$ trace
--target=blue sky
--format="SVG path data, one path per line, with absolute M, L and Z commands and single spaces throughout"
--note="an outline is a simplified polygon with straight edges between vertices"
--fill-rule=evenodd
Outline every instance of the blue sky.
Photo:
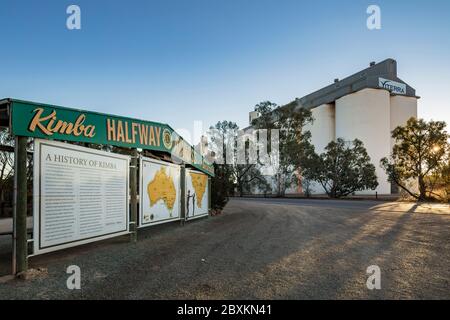
M 419 102 L 419 117 L 450 122 L 450 104 L 447 97 L 450 86 L 450 1 L 370 1 L 228 0 L 110 1 L 102 0 L 42 1 L 0 0 L 0 37 L 2 45 L 0 52 L 0 97 L 11 97 L 139 118 L 167 123 L 176 128 L 192 129 L 195 119 L 208 126 L 220 120 L 234 120 L 243 128 L 248 122 L 248 113 L 256 103 L 266 100 L 284 104 L 329 84 L 336 78 L 342 78 L 367 67 L 370 61 L 380 61 L 390 57 L 398 61 L 399 76 L 415 88 L 422 98 Z M 380 5 L 382 17 L 382 30 L 369 31 L 366 27 L 366 8 L 371 4 Z M 66 9 L 71 3 L 81 6 L 82 29 L 71 31 L 66 28 Z

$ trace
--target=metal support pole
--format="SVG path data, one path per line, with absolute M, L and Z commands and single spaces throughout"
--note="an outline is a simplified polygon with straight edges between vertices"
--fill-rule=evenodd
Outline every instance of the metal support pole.
M 181 210 L 180 214 L 181 220 L 181 225 L 183 225 L 187 218 L 186 215 L 186 172 L 185 165 L 181 165 L 180 176 L 180 186 L 181 206 Z
M 13 233 L 13 250 L 14 254 L 13 261 L 13 274 L 19 274 L 28 271 L 28 256 L 27 221 L 27 137 L 17 136 L 15 140 L 15 168 L 14 175 L 15 179 L 14 202 L 14 211 L 13 224 L 14 228 Z
M 137 241 L 137 177 L 138 155 L 137 150 L 133 149 L 132 153 L 130 171 L 130 196 L 131 214 L 130 225 L 131 237 L 130 241 L 136 243 Z

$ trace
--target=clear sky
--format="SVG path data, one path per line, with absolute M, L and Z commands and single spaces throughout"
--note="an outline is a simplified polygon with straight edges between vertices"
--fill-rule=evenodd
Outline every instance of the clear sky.
M 64 0 L 45 1 L 0 0 L 0 97 L 10 97 L 127 116 L 168 123 L 175 128 L 193 129 L 194 121 L 201 121 L 208 126 L 220 120 L 234 120 L 243 128 L 248 124 L 248 113 L 256 103 L 267 99 L 282 105 L 330 84 L 334 78 L 342 78 L 367 67 L 370 61 L 379 62 L 387 58 L 396 58 L 400 77 L 417 90 L 419 97 L 419 116 L 429 119 L 445 120 L 450 126 L 450 1 L 373 1 L 351 0 L 336 1 L 264 0 L 149 0 L 142 1 Z M 366 28 L 367 8 L 371 3 L 381 7 L 382 29 L 370 31 Z M 81 7 L 81 30 L 67 30 L 66 25 L 66 9 L 72 3 Z

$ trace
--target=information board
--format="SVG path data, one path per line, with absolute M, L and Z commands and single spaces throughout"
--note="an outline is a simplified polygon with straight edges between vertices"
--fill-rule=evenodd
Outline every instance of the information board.
M 34 254 L 44 253 L 125 234 L 129 231 L 128 215 L 129 201 L 128 191 L 129 157 L 65 143 L 36 139 L 34 146 Z
M 186 211 L 186 215 L 187 219 L 191 219 L 200 217 L 208 215 L 209 211 L 208 204 L 208 176 L 198 171 L 186 169 Z
M 148 158 L 142 157 L 140 163 L 140 227 L 173 221 L 180 219 L 180 166 Z

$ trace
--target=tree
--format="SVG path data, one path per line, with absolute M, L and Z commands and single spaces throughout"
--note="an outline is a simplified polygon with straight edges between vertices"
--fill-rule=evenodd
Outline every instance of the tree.
M 433 121 L 427 122 L 422 119 L 410 118 L 405 126 L 399 126 L 392 131 L 392 137 L 395 141 L 392 153 L 389 158 L 385 158 L 381 159 L 381 165 L 385 170 L 390 181 L 396 184 L 414 198 L 420 201 L 430 200 L 434 197 L 435 179 L 431 178 L 441 176 L 445 179 L 445 168 L 448 164 L 449 150 L 449 134 L 445 131 L 446 123 L 439 121 Z M 408 185 L 410 181 L 415 182 L 417 189 Z
M 233 172 L 236 182 L 236 186 L 240 196 L 242 197 L 245 192 L 252 193 L 255 189 L 264 193 L 268 192 L 271 189 L 267 181 L 256 164 L 251 164 L 249 165 L 236 165 Z
M 447 202 L 450 202 L 450 153 L 449 151 L 449 156 L 447 160 L 442 169 L 441 174 L 441 178 L 443 191 L 445 194 L 445 200 L 446 198 Z
M 336 140 L 331 142 L 326 146 L 324 153 L 318 155 L 310 149 L 306 156 L 307 160 L 304 161 L 303 175 L 305 179 L 316 181 L 321 184 L 328 196 L 332 198 L 338 198 L 347 196 L 357 191 L 369 189 L 375 189 L 378 185 L 377 178 L 375 172 L 375 166 L 372 164 L 362 141 L 356 139 L 350 142 L 346 142 L 341 137 Z
M 12 176 L 13 172 L 14 165 L 13 152 L 5 150 L 0 150 L 0 188 L 1 190 L 2 183 Z M 5 147 L 13 147 L 14 143 L 14 139 L 8 132 L 5 128 L 0 131 L 0 146 Z
M 230 121 L 218 122 L 215 126 L 211 126 L 208 135 L 209 140 L 208 145 L 209 147 L 215 150 L 210 150 L 211 154 L 209 156 L 214 166 L 214 176 L 211 180 L 212 188 L 212 193 L 211 205 L 214 210 L 222 210 L 225 206 L 229 199 L 229 196 L 233 193 L 234 185 L 230 168 L 224 164 L 224 160 L 226 152 L 226 146 L 225 142 L 232 132 L 238 128 L 237 124 Z
M 219 209 L 223 208 L 227 201 L 229 196 L 233 195 L 236 189 L 241 197 L 245 192 L 260 186 L 265 189 L 267 183 L 260 172 L 258 164 L 249 162 L 249 142 L 245 143 L 244 150 L 238 150 L 238 135 L 239 128 L 235 122 L 226 121 L 220 121 L 214 126 L 210 127 L 209 138 L 210 142 L 208 143 L 217 153 L 213 159 L 215 170 L 215 176 L 212 183 L 213 187 L 212 203 Z M 238 152 L 245 152 L 245 163 L 238 163 Z
M 211 178 L 211 186 L 212 190 L 211 195 L 211 206 L 213 210 L 222 210 L 226 205 L 233 190 L 233 182 L 230 178 L 226 166 L 214 163 L 214 177 Z
M 302 186 L 304 195 L 307 197 L 305 198 L 310 198 L 311 196 L 311 189 L 312 181 L 309 179 L 303 178 L 301 181 Z
M 6 193 L 9 191 L 11 194 L 13 188 L 12 187 L 14 168 L 14 153 L 8 150 L 7 151 L 8 147 L 13 147 L 14 143 L 14 139 L 13 138 L 6 129 L 0 129 L 0 146 L 5 148 L 0 151 L 0 216 L 4 215 L 3 214 L 6 198 Z
M 312 115 L 310 110 L 303 108 L 298 108 L 295 103 L 286 106 L 280 107 L 270 101 L 266 101 L 256 105 L 254 110 L 260 114 L 260 117 L 254 120 L 252 124 L 256 130 L 267 129 L 267 140 L 271 142 L 271 130 L 277 130 L 279 137 L 278 145 L 279 149 L 278 155 L 271 153 L 271 145 L 268 146 L 268 153 L 271 157 L 270 161 L 274 173 L 273 175 L 276 181 L 278 196 L 284 196 L 285 190 L 294 183 L 294 180 L 297 179 L 297 175 L 301 172 L 303 155 L 305 150 L 309 149 L 311 145 L 309 141 L 311 136 L 309 131 L 304 130 L 305 125 L 313 121 Z

